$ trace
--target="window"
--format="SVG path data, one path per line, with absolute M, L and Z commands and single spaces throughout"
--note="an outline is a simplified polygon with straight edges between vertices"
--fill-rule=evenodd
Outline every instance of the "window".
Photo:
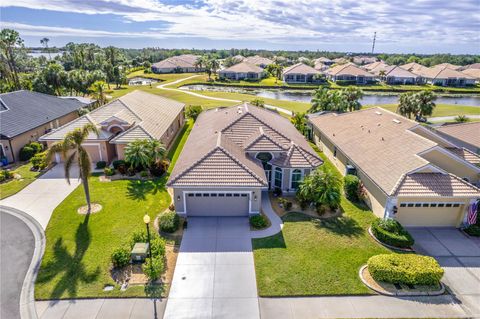
M 437 207 L 443 207 L 446 205 L 443 203 L 439 203 Z
M 231 193 L 227 193 L 226 196 L 227 197 L 232 197 L 232 194 Z
M 421 203 L 415 203 L 415 207 L 421 207 Z
M 213 197 L 217 197 L 217 194 L 215 193 L 213 193 L 209 196 Z
M 282 180 L 283 172 L 281 168 L 277 167 L 275 169 L 274 179 L 274 183 L 275 187 L 281 188 L 282 186 Z
M 241 194 L 241 197 L 247 197 L 247 194 L 243 194 L 245 193 Z
M 431 202 L 430 207 L 437 207 L 437 204 L 436 203 L 432 203 Z
M 428 203 L 424 203 L 423 202 L 422 207 L 429 207 L 429 204 Z
M 299 169 L 294 169 L 291 176 L 291 188 L 293 189 L 297 189 L 299 185 L 302 180 L 302 171 Z
M 445 207 L 452 207 L 452 203 L 446 203 Z
M 221 197 L 225 197 L 225 194 L 223 193 L 219 193 L 218 196 Z
M 205 193 L 204 192 L 203 197 L 208 197 L 211 195 L 207 193 Z
M 232 195 L 235 197 L 240 197 L 240 194 L 236 193 Z
M 455 203 L 454 202 L 453 207 L 458 207 L 461 205 L 459 203 Z
M 193 197 L 195 195 L 191 193 L 190 194 L 189 192 L 188 197 Z
M 406 207 L 406 203 L 402 203 L 401 202 L 400 207 Z
M 195 196 L 196 197 L 201 197 L 201 194 L 200 193 L 196 193 Z
M 413 203 L 409 203 L 408 202 L 407 207 L 414 207 L 414 204 Z

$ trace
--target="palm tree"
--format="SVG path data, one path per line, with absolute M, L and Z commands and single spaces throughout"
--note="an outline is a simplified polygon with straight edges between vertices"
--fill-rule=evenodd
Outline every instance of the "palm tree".
M 91 209 L 91 205 L 88 181 L 88 177 L 90 176 L 92 163 L 88 154 L 84 147 L 82 146 L 83 142 L 87 139 L 90 133 L 94 133 L 98 136 L 99 132 L 96 126 L 92 124 L 86 124 L 81 128 L 77 128 L 67 134 L 62 141 L 57 142 L 51 146 L 47 153 L 46 162 L 50 163 L 56 153 L 61 153 L 65 161 L 64 165 L 66 182 L 70 185 L 70 171 L 76 158 L 79 168 L 79 177 L 83 185 L 88 209 L 87 213 L 90 213 Z
M 379 73 L 379 74 L 381 81 L 385 81 L 386 72 L 385 70 L 381 70 Z
M 148 146 L 150 149 L 151 157 L 153 161 L 153 163 L 157 163 L 164 159 L 167 153 L 167 151 L 165 147 L 160 141 L 154 139 L 148 141 Z
M 413 92 L 405 92 L 407 93 L 402 93 L 399 98 L 399 104 L 397 108 L 397 113 L 402 114 L 400 115 L 406 116 L 410 119 L 412 115 L 416 113 L 416 107 L 415 103 L 414 94 Z
M 148 145 L 148 140 L 144 139 L 142 140 L 136 140 L 128 144 L 125 148 L 125 160 L 130 164 L 132 168 L 145 168 L 149 167 L 152 161 L 151 151 Z
M 346 105 L 345 104 L 346 108 L 347 109 L 351 112 L 355 110 L 360 110 L 362 106 L 359 101 L 363 96 L 364 95 L 362 90 L 358 88 L 354 87 L 349 87 L 344 89 L 341 92 L 341 99 Z
M 92 96 L 97 100 L 97 104 L 100 106 L 106 103 L 106 98 L 105 89 L 106 83 L 103 81 L 95 81 L 88 89 L 92 92 Z
M 277 83 L 277 79 L 278 80 L 282 79 L 283 71 L 284 67 L 282 65 L 278 64 L 276 64 L 275 71 L 275 76 L 276 78 L 275 83 Z
M 209 59 L 208 64 L 211 71 L 210 75 L 209 73 L 209 79 L 211 73 L 216 74 L 216 73 L 220 66 L 219 61 L 215 58 L 213 57 Z
M 422 117 L 431 116 L 436 106 L 434 102 L 435 98 L 434 94 L 430 91 L 428 91 L 424 90 L 424 91 L 419 92 L 414 95 L 414 99 L 417 106 L 418 111 L 418 115 Z
M 49 55 L 49 60 L 51 60 L 51 57 L 50 52 L 48 46 L 48 42 L 50 41 L 49 38 L 45 38 L 47 37 L 43 38 L 40 41 L 41 44 L 45 46 L 45 48 Z
M 303 134 L 305 133 L 306 125 L 307 125 L 306 122 L 305 113 L 297 112 L 296 114 L 295 112 L 291 118 L 291 122 L 295 127 L 295 128 Z

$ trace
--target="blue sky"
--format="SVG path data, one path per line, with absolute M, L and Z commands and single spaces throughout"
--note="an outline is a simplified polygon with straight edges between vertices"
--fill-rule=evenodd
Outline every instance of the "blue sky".
M 93 42 L 102 46 L 113 45 L 129 48 L 140 48 L 150 46 L 168 48 L 228 49 L 233 47 L 238 48 L 300 50 L 318 50 L 364 52 L 370 52 L 373 32 L 377 32 L 376 52 L 423 53 L 467 53 L 480 54 L 480 0 L 390 0 L 386 1 L 360 0 L 157 0 L 2 0 L 0 4 L 1 10 L 1 26 L 16 29 L 24 39 L 27 46 L 39 46 L 41 37 L 49 37 L 51 45 L 61 46 L 68 42 Z

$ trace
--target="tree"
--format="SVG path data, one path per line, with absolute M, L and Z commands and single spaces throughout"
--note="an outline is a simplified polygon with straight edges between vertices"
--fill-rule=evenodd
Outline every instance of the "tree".
M 433 102 L 436 98 L 434 94 L 430 91 L 424 90 L 414 94 L 414 98 L 417 109 L 417 115 L 421 117 L 431 116 L 436 106 L 437 105 Z
M 256 99 L 251 100 L 249 103 L 249 104 L 259 107 L 263 108 L 265 107 L 265 103 L 264 100 L 256 98 Z
M 45 38 L 47 37 L 43 38 L 40 41 L 41 44 L 44 45 L 46 51 L 48 52 L 49 56 L 49 60 L 51 60 L 51 55 L 49 50 L 48 43 L 50 41 L 49 38 Z
M 22 49 L 24 48 L 24 44 L 17 31 L 10 29 L 2 29 L 0 33 L 0 39 L 1 59 L 2 63 L 4 63 L 9 67 L 5 69 L 12 83 L 13 88 L 17 90 L 21 89 L 21 86 L 18 74 L 18 69 L 17 62 L 18 58 L 17 51 L 18 48 Z
M 407 93 L 402 93 L 399 98 L 399 104 L 397 108 L 397 113 L 398 113 L 411 119 L 411 116 L 416 113 L 416 109 L 415 102 L 414 93 L 412 92 L 405 92 Z
M 190 105 L 186 107 L 185 114 L 187 118 L 190 118 L 194 120 L 194 122 L 203 110 L 203 108 L 199 105 Z
M 78 164 L 79 170 L 79 177 L 83 185 L 88 209 L 87 213 L 90 213 L 91 209 L 91 205 L 88 181 L 88 177 L 90 176 L 92 164 L 88 153 L 82 145 L 92 132 L 98 136 L 99 132 L 97 127 L 92 124 L 87 124 L 81 128 L 77 128 L 66 134 L 63 140 L 55 143 L 51 146 L 47 153 L 46 162 L 50 163 L 56 153 L 60 153 L 65 160 L 64 167 L 66 180 L 70 185 L 70 171 L 75 160 Z
M 297 196 L 301 202 L 314 204 L 318 209 L 322 206 L 326 206 L 333 210 L 337 209 L 339 207 L 341 199 L 341 179 L 329 169 L 323 166 L 314 171 L 302 181 L 297 191 Z
M 96 103 L 100 106 L 106 103 L 106 98 L 105 89 L 106 83 L 103 81 L 95 81 L 89 88 L 89 89 L 92 93 L 92 95 L 97 102 Z
M 215 57 L 211 57 L 208 62 L 208 68 L 210 71 L 209 76 L 209 80 L 211 75 L 212 74 L 216 74 L 216 73 L 220 66 L 219 62 Z
M 311 103 L 312 105 L 308 112 L 310 113 L 314 113 L 322 111 L 332 111 L 343 112 L 346 104 L 341 102 L 341 92 L 337 90 L 330 90 L 324 87 L 319 87 L 314 93 Z
M 361 105 L 359 101 L 363 96 L 364 95 L 362 90 L 358 88 L 354 87 L 348 87 L 344 89 L 343 89 L 340 94 L 340 101 L 344 103 L 345 103 L 345 108 L 349 110 L 351 112 L 355 110 L 360 110 L 362 106 Z
M 454 120 L 455 122 L 460 123 L 464 123 L 469 121 L 470 120 L 467 116 L 463 115 L 459 115 L 454 118 Z
M 161 161 L 166 157 L 167 151 L 165 147 L 160 141 L 154 139 L 147 142 L 147 145 L 150 150 L 151 155 L 153 163 L 149 164 L 157 163 Z
M 305 113 L 297 112 L 299 113 L 294 113 L 292 117 L 291 118 L 291 122 L 295 127 L 295 128 L 303 134 L 305 134 L 305 132 L 307 125 L 307 121 L 305 115 Z
M 385 70 L 381 70 L 380 69 L 379 74 L 381 81 L 385 81 L 386 72 Z
M 148 168 L 152 161 L 151 153 L 148 145 L 148 140 L 136 140 L 129 143 L 125 148 L 125 160 L 130 164 L 132 168 Z

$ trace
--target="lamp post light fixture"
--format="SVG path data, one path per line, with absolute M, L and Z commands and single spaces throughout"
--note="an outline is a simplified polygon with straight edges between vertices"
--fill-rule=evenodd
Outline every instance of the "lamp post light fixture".
M 143 218 L 143 220 L 146 226 L 147 232 L 147 241 L 149 250 L 149 254 L 150 260 L 152 257 L 151 249 L 150 236 L 149 224 L 150 222 L 150 216 L 147 214 L 145 214 Z

